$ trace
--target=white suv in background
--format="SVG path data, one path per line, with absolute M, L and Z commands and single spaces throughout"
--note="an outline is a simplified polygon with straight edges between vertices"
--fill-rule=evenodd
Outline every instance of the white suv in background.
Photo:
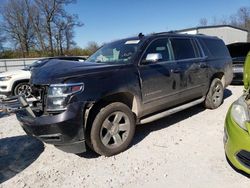
M 31 75 L 31 72 L 27 69 L 23 69 L 25 70 L 16 70 L 0 73 L 0 95 L 4 95 L 7 96 L 23 94 L 28 97 L 30 97 L 31 93 L 31 89 L 29 84 L 29 80 Z
M 39 60 L 35 62 L 26 68 L 21 70 L 5 71 L 7 72 L 0 73 L 0 95 L 4 96 L 8 96 L 25 95 L 26 98 L 31 97 L 31 88 L 29 82 L 31 75 L 31 68 L 36 67 L 38 67 L 48 62 L 49 60 L 54 59 L 66 60 L 73 61 L 77 61 L 82 62 L 86 60 L 86 58 L 84 57 L 66 56 L 62 56 L 64 57 L 59 57 L 47 58 Z

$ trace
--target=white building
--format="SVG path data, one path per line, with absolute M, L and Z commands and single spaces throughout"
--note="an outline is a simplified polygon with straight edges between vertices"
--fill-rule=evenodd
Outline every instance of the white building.
M 222 39 L 225 43 L 225 44 L 229 44 L 239 42 L 247 42 L 248 32 L 249 31 L 240 28 L 228 25 L 217 25 L 213 26 L 206 26 L 191 28 L 176 31 L 177 33 L 190 34 L 203 34 L 212 36 L 216 36 Z

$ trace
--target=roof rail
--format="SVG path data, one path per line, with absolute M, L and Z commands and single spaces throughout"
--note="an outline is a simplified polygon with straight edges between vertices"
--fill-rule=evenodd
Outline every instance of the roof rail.
M 175 33 L 177 32 L 172 30 L 170 31 L 165 32 L 153 33 L 153 35 L 161 35 L 168 34 Z

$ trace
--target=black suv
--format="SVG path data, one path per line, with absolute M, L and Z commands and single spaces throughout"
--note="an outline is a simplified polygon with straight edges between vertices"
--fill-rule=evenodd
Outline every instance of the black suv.
M 124 151 L 129 145 L 133 138 L 136 124 L 142 124 L 150 122 L 203 102 L 206 108 L 214 109 L 220 106 L 223 100 L 223 90 L 232 81 L 232 61 L 224 42 L 218 38 L 199 35 L 183 35 L 171 33 L 160 33 L 147 36 L 141 34 L 137 37 L 124 39 L 107 44 L 102 47 L 83 63 L 52 59 L 42 66 L 33 69 L 31 80 L 33 94 L 38 99 L 28 106 L 25 97 L 18 96 L 21 106 L 16 109 L 17 117 L 26 133 L 36 137 L 46 143 L 52 144 L 66 152 L 79 153 L 86 151 L 85 143 L 93 150 L 102 155 L 110 156 Z

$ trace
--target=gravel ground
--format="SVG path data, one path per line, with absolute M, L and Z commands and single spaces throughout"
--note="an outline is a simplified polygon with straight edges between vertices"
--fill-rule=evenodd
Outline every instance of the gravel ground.
M 57 149 L 50 145 L 44 145 L 39 141 L 33 138 L 26 136 L 16 120 L 14 115 L 8 116 L 0 113 L 0 187 L 68 187 L 150 187 L 154 186 L 161 187 L 196 187 L 201 188 L 242 187 L 240 188 L 249 187 L 249 179 L 245 176 L 235 171 L 227 162 L 224 154 L 223 143 L 223 131 L 225 115 L 230 104 L 242 94 L 243 86 L 230 86 L 225 92 L 225 99 L 223 105 L 219 108 L 215 110 L 206 110 L 199 105 L 163 119 L 149 124 L 137 126 L 136 134 L 131 147 L 123 153 L 109 158 L 97 155 L 92 152 L 88 152 L 80 156 L 78 155 L 65 153 Z

